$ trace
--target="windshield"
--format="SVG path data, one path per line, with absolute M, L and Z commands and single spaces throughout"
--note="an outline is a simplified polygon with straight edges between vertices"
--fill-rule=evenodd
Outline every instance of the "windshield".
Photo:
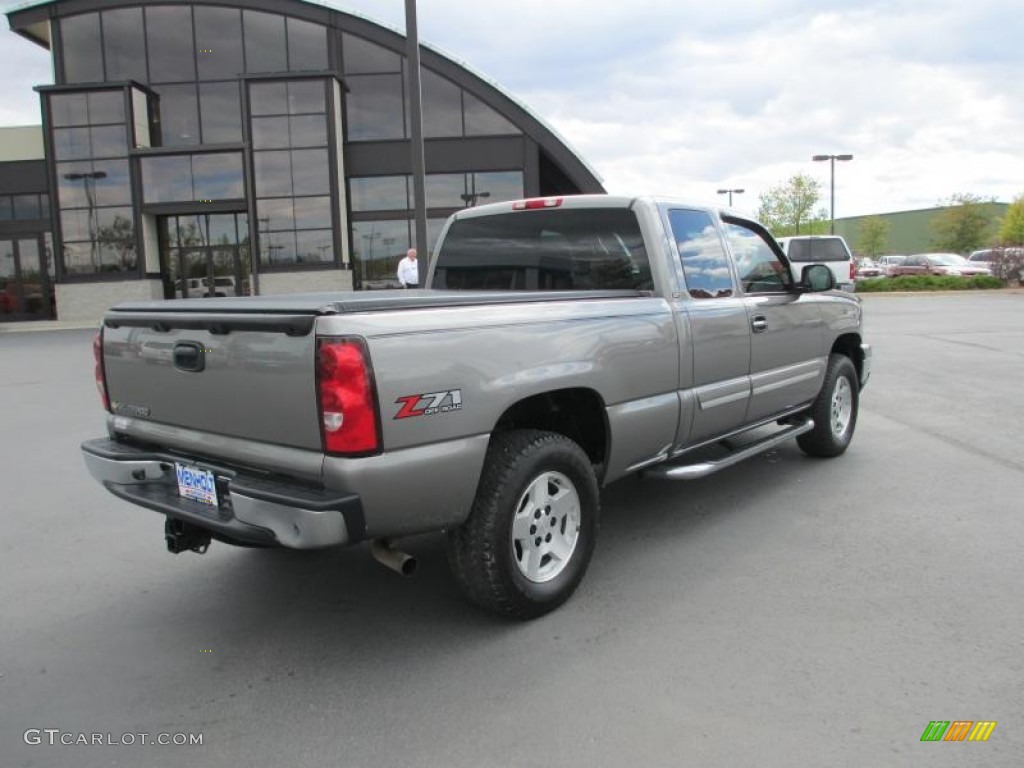
M 809 239 L 791 240 L 789 244 L 788 255 L 790 262 L 837 262 L 848 261 L 850 257 L 844 243 L 840 238 L 819 237 Z
M 635 212 L 624 209 L 545 209 L 466 218 L 453 222 L 440 246 L 432 287 L 442 289 L 485 290 L 573 290 L 628 289 L 649 290 L 653 287 L 650 268 Z

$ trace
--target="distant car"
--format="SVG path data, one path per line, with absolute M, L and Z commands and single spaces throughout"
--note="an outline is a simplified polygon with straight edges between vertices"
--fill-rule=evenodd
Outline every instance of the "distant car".
M 967 258 L 970 263 L 980 267 L 985 267 L 991 270 L 991 260 L 993 256 L 993 249 L 983 249 L 972 252 Z
M 854 290 L 855 268 L 851 253 L 844 239 L 839 236 L 795 236 L 779 238 L 778 242 L 790 262 L 794 280 L 799 281 L 803 267 L 809 264 L 819 263 L 827 265 L 834 274 L 837 287 L 849 291 Z
M 908 256 L 901 264 L 893 266 L 889 272 L 890 276 L 921 275 L 970 276 L 992 275 L 990 269 L 972 264 L 965 258 L 955 253 L 925 253 Z
M 188 297 L 193 298 L 237 296 L 235 278 L 230 276 L 215 276 L 214 281 L 214 291 L 209 291 L 209 278 L 187 278 L 187 285 Z M 179 297 L 184 297 L 180 284 L 175 293 Z
M 870 258 L 862 258 L 856 261 L 855 275 L 857 279 L 863 279 L 884 276 L 885 272 L 881 266 Z
M 887 276 L 891 276 L 891 271 L 893 267 L 902 264 L 907 257 L 902 254 L 889 254 L 878 258 L 877 263 L 882 270 L 883 274 Z
M 981 267 L 987 267 L 993 275 L 1005 280 L 1015 276 L 1020 280 L 1024 280 L 1024 248 L 1012 247 L 993 248 L 978 250 L 971 253 L 967 260 L 972 264 Z

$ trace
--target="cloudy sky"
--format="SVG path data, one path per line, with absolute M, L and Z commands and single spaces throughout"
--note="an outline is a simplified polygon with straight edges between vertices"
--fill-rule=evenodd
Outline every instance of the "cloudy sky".
M 822 180 L 827 205 L 828 164 L 809 161 L 815 153 L 853 153 L 854 161 L 836 165 L 836 216 L 928 207 L 960 191 L 1008 201 L 1024 192 L 1024 19 L 1020 0 L 738 0 L 726 4 L 672 0 L 518 0 L 513 3 L 419 0 L 420 38 L 465 62 L 512 93 L 555 127 L 595 167 L 610 192 L 663 194 L 709 201 L 720 187 L 743 187 L 747 192 L 735 198 L 735 207 L 756 211 L 759 193 L 799 172 L 811 173 Z M 53 81 L 47 53 L 7 31 L 0 41 L 0 125 L 39 122 L 34 85 Z M 403 28 L 404 0 L 352 0 L 334 4 Z

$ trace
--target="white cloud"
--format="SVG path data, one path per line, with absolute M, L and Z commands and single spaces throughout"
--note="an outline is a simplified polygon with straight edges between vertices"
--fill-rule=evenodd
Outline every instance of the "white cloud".
M 837 216 L 930 206 L 960 190 L 1007 200 L 1024 191 L 1024 100 L 1020 99 L 1019 74 L 1024 66 L 1024 21 L 1016 0 L 848 1 L 738 0 L 727 7 L 654 0 L 610 3 L 591 0 L 523 0 L 509 4 L 421 0 L 418 7 L 421 37 L 460 58 L 499 83 L 553 124 L 604 178 L 608 191 L 656 193 L 707 200 L 722 186 L 743 187 L 748 191 L 735 199 L 736 208 L 756 210 L 758 193 L 798 172 L 811 173 L 828 185 L 828 165 L 810 163 L 812 153 L 851 152 L 855 160 L 836 166 Z M 30 88 L 50 77 L 45 53 L 10 34 L 0 46 L 0 66 L 14 74 L 0 85 L 0 124 L 37 121 L 37 98 Z M 346 6 L 402 28 L 404 4 L 398 0 L 352 0 Z

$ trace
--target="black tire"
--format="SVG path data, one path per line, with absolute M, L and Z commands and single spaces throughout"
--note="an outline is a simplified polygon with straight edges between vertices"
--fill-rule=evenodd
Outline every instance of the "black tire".
M 584 575 L 592 555 L 599 526 L 599 494 L 595 472 L 586 454 L 575 442 L 560 434 L 534 430 L 516 430 L 492 435 L 478 490 L 469 516 L 463 525 L 447 533 L 448 560 L 457 581 L 470 601 L 490 611 L 518 619 L 532 619 L 552 611 L 572 595 Z M 534 579 L 527 577 L 531 557 L 549 547 L 564 546 L 574 527 L 578 532 L 566 558 L 559 558 L 556 554 L 536 555 Z M 546 508 L 531 507 L 539 495 L 527 500 L 526 492 L 537 484 L 537 494 L 555 492 Z M 512 535 L 516 522 L 521 533 L 530 532 L 525 541 Z M 577 526 L 569 524 L 571 508 L 578 508 Z M 559 538 L 551 545 L 553 535 Z
M 853 362 L 846 355 L 832 354 L 829 358 L 828 365 L 822 388 L 809 412 L 816 425 L 812 430 L 797 437 L 798 446 L 807 454 L 814 457 L 829 458 L 838 456 L 845 452 L 853 437 L 859 410 L 859 379 Z M 833 411 L 837 398 L 841 400 L 848 395 L 850 410 L 847 419 L 837 418 L 840 414 Z

